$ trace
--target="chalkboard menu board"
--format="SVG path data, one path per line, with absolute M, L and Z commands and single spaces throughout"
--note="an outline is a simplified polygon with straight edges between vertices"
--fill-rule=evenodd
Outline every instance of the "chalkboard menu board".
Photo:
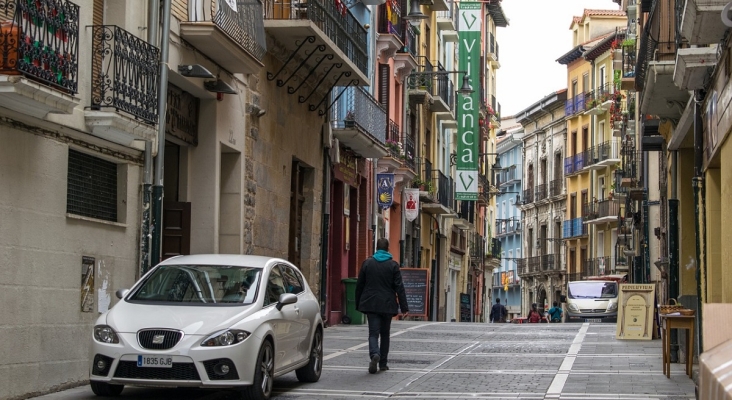
M 460 322 L 471 322 L 471 315 L 470 298 L 469 294 L 465 293 L 460 293 Z
M 429 281 L 429 270 L 420 268 L 401 268 L 402 279 L 406 294 L 410 316 L 421 316 L 427 319 L 428 307 L 427 309 Z

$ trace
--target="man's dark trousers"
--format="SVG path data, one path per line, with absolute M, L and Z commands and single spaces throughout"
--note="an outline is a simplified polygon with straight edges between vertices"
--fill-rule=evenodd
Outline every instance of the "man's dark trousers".
M 379 366 L 383 366 L 387 365 L 388 358 L 387 360 L 390 344 L 390 328 L 393 315 L 391 314 L 373 313 L 367 313 L 368 324 L 369 328 L 369 358 L 370 358 L 377 354 L 380 356 Z M 379 346 L 379 335 L 381 340 Z

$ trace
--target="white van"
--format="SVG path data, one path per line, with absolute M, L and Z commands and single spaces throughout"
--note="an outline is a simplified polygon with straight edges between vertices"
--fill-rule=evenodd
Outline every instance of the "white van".
M 566 298 L 566 322 L 617 322 L 617 317 L 619 293 L 618 280 L 607 277 L 611 280 L 592 280 L 572 281 L 568 283 L 568 290 Z

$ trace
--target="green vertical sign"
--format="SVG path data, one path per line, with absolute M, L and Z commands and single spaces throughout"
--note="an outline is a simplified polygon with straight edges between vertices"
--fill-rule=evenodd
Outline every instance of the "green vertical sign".
M 482 2 L 459 2 L 459 21 L 458 66 L 460 71 L 466 71 L 470 78 L 470 83 L 474 90 L 468 97 L 458 96 L 457 103 L 458 137 L 456 167 L 457 171 L 455 200 L 478 200 L 478 178 L 479 128 L 478 124 L 480 101 L 480 75 L 481 67 L 480 62 L 481 40 L 481 16 Z

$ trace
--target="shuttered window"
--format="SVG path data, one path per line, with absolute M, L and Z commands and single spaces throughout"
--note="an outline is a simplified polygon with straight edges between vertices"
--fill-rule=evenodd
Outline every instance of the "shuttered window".
M 67 213 L 117 222 L 117 164 L 77 151 L 69 149 L 68 159 L 67 192 Z
M 379 102 L 388 110 L 390 94 L 390 66 L 387 64 L 379 64 Z

